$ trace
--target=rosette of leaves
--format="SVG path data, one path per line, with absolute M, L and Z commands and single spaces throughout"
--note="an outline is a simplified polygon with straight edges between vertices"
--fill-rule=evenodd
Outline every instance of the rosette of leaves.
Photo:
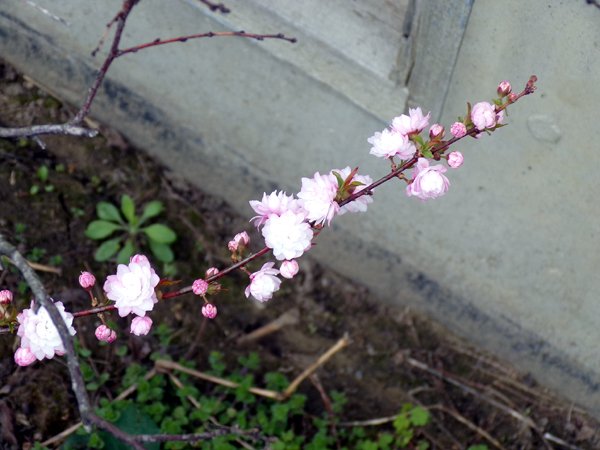
M 89 223 L 85 231 L 87 237 L 94 240 L 103 241 L 95 252 L 94 257 L 98 262 L 106 261 L 116 256 L 116 262 L 125 264 L 129 262 L 131 256 L 139 252 L 140 247 L 147 246 L 155 257 L 162 262 L 167 264 L 173 262 L 174 256 L 171 245 L 177 238 L 176 233 L 169 227 L 161 223 L 147 223 L 152 219 L 160 215 L 164 208 L 160 201 L 150 201 L 143 206 L 141 216 L 137 215 L 134 200 L 128 195 L 123 195 L 121 199 L 120 208 L 109 202 L 100 202 L 95 206 L 98 219 Z

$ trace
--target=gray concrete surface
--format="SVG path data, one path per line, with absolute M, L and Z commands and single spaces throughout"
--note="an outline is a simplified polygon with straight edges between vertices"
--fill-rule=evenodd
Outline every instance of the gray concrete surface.
M 312 256 L 367 285 L 385 301 L 408 304 L 430 313 L 453 330 L 505 358 L 600 417 L 600 361 L 596 344 L 600 339 L 600 278 L 595 275 L 600 247 L 598 228 L 600 180 L 596 173 L 600 157 L 595 135 L 598 111 L 600 60 L 600 9 L 584 2 L 481 0 L 474 4 L 441 114 L 446 125 L 465 112 L 465 102 L 491 99 L 500 80 L 508 79 L 520 87 L 533 72 L 540 77 L 538 93 L 516 104 L 509 114 L 510 126 L 478 141 L 460 143 L 466 162 L 462 169 L 450 172 L 451 190 L 443 199 L 424 203 L 405 197 L 402 186 L 389 184 L 379 189 L 368 215 L 345 216 L 334 222 L 335 232 L 322 234 Z M 211 15 L 192 2 L 147 0 L 134 12 L 124 40 L 131 44 L 173 35 L 228 28 L 295 34 L 304 42 L 295 48 L 281 42 L 257 43 L 234 39 L 216 39 L 142 52 L 115 63 L 93 113 L 208 192 L 227 198 L 242 214 L 251 215 L 247 202 L 276 187 L 298 191 L 301 177 L 351 164 L 376 177 L 385 173 L 388 167 L 368 155 L 367 137 L 402 110 L 411 92 L 389 76 L 381 58 L 375 71 L 366 70 L 361 56 L 335 50 L 335 42 L 325 45 L 310 27 L 269 11 L 267 2 L 229 2 L 235 12 L 229 19 Z M 47 85 L 62 98 L 78 104 L 98 62 L 87 56 L 120 4 L 118 0 L 102 2 L 36 1 L 64 21 L 56 20 L 25 2 L 13 0 L 0 3 L 0 56 Z

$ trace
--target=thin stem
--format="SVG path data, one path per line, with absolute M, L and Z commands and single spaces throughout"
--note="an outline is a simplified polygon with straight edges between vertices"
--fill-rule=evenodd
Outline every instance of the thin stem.
M 90 88 L 81 108 L 71 122 L 73 124 L 80 124 L 89 113 L 93 101 L 97 93 L 99 88 L 102 83 L 111 64 L 119 55 L 119 50 L 118 48 L 127 19 L 132 9 L 140 0 L 125 0 L 121 10 L 115 18 L 117 25 L 111 48 L 107 57 L 99 70 L 95 80 Z
M 253 260 L 258 258 L 269 252 L 272 249 L 265 247 L 257 252 L 236 263 L 221 271 L 213 276 L 206 278 L 206 281 L 210 283 L 217 280 L 237 269 L 243 267 Z M 192 286 L 188 286 L 176 291 L 166 293 L 162 295 L 162 299 L 167 299 L 172 298 L 188 293 L 192 291 Z
M 194 34 L 167 39 L 157 39 L 153 41 L 138 45 L 118 51 L 116 57 L 119 57 L 129 53 L 133 53 L 152 47 L 181 42 L 185 42 L 193 39 L 219 37 L 240 37 L 254 39 L 260 41 L 267 39 L 278 39 L 287 41 L 291 43 L 295 43 L 297 42 L 296 38 L 290 38 L 281 33 L 275 34 L 258 34 L 248 33 L 244 31 L 234 31 L 232 32 L 210 32 Z

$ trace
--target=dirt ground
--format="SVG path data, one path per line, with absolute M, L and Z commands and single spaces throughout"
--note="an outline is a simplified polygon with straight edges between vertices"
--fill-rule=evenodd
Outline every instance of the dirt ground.
M 269 370 L 299 373 L 347 332 L 352 343 L 318 371 L 318 381 L 305 381 L 300 390 L 310 397 L 309 407 L 318 412 L 324 405 L 317 386 L 346 393 L 349 400 L 343 420 L 364 420 L 394 415 L 405 401 L 426 406 L 434 418 L 422 433 L 435 449 L 463 449 L 477 442 L 492 448 L 519 449 L 600 449 L 600 427 L 583 411 L 537 385 L 531 377 L 457 339 L 440 326 L 410 310 L 382 305 L 367 290 L 303 257 L 300 276 L 282 285 L 282 289 L 264 308 L 258 308 L 243 295 L 247 275 L 237 273 L 227 283 L 227 290 L 215 299 L 220 314 L 213 322 L 201 319 L 199 301 L 191 295 L 159 304 L 153 315 L 156 324 L 162 320 L 178 330 L 168 351 L 175 358 L 183 356 L 203 366 L 210 350 L 220 350 L 230 358 L 256 350 Z M 116 132 L 102 128 L 98 138 L 44 137 L 41 144 L 33 140 L 0 140 L 0 231 L 31 260 L 60 270 L 39 273 L 52 296 L 63 301 L 71 312 L 87 308 L 87 298 L 76 282 L 81 270 L 90 269 L 100 278 L 114 272 L 115 263 L 99 264 L 92 257 L 97 244 L 84 237 L 85 225 L 95 218 L 95 204 L 102 200 L 117 203 L 122 194 L 130 194 L 138 204 L 157 199 L 167 206 L 161 221 L 175 229 L 179 237 L 175 247 L 177 277 L 189 283 L 211 266 L 225 267 L 230 259 L 225 244 L 237 231 L 252 230 L 246 219 L 252 211 L 234 211 L 224 202 L 206 195 L 131 146 Z M 0 449 L 27 448 L 29 442 L 50 438 L 78 420 L 63 360 L 57 358 L 20 369 L 13 363 L 14 335 L 1 334 L 0 347 Z M 62 121 L 70 117 L 71 108 L 50 97 L 6 64 L 0 64 L 0 126 L 23 125 Z M 261 339 L 239 346 L 237 339 L 287 313 L 294 322 Z M 122 333 L 121 341 L 132 349 L 137 360 L 152 366 L 148 355 L 158 343 L 153 337 L 139 338 Z M 16 300 L 21 309 L 30 302 L 14 271 L 7 269 L 0 273 L 0 288 L 17 291 Z M 77 336 L 84 346 L 94 349 L 94 316 L 76 320 Z M 116 359 L 110 370 L 116 379 L 123 372 L 125 363 Z M 43 184 L 35 174 L 42 165 L 49 169 L 48 179 Z M 39 192 L 31 194 L 31 185 L 39 184 Z

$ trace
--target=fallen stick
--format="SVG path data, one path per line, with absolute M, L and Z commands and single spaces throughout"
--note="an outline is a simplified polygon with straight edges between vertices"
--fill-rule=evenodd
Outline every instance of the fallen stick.
M 443 373 L 428 366 L 420 361 L 410 357 L 406 357 L 405 361 L 412 366 L 428 373 L 459 388 L 464 391 L 488 403 L 509 415 L 520 421 L 538 433 L 542 441 L 547 448 L 551 450 L 552 448 L 537 425 L 528 417 L 490 397 L 463 383 Z
M 295 378 L 283 392 L 274 391 L 255 387 L 251 387 L 247 390 L 256 395 L 279 401 L 282 401 L 290 397 L 297 389 L 300 384 L 320 367 L 326 363 L 333 355 L 349 344 L 349 338 L 346 333 L 341 339 L 322 355 L 311 365 Z M 240 384 L 226 379 L 188 368 L 170 360 L 157 360 L 155 363 L 155 368 L 160 371 L 176 370 L 206 381 L 233 389 L 238 388 Z
M 236 342 L 237 345 L 242 345 L 262 338 L 281 329 L 282 328 L 289 325 L 294 325 L 298 323 L 299 319 L 299 310 L 295 307 L 294 309 L 288 310 L 276 319 L 265 325 L 245 335 L 238 338 Z

